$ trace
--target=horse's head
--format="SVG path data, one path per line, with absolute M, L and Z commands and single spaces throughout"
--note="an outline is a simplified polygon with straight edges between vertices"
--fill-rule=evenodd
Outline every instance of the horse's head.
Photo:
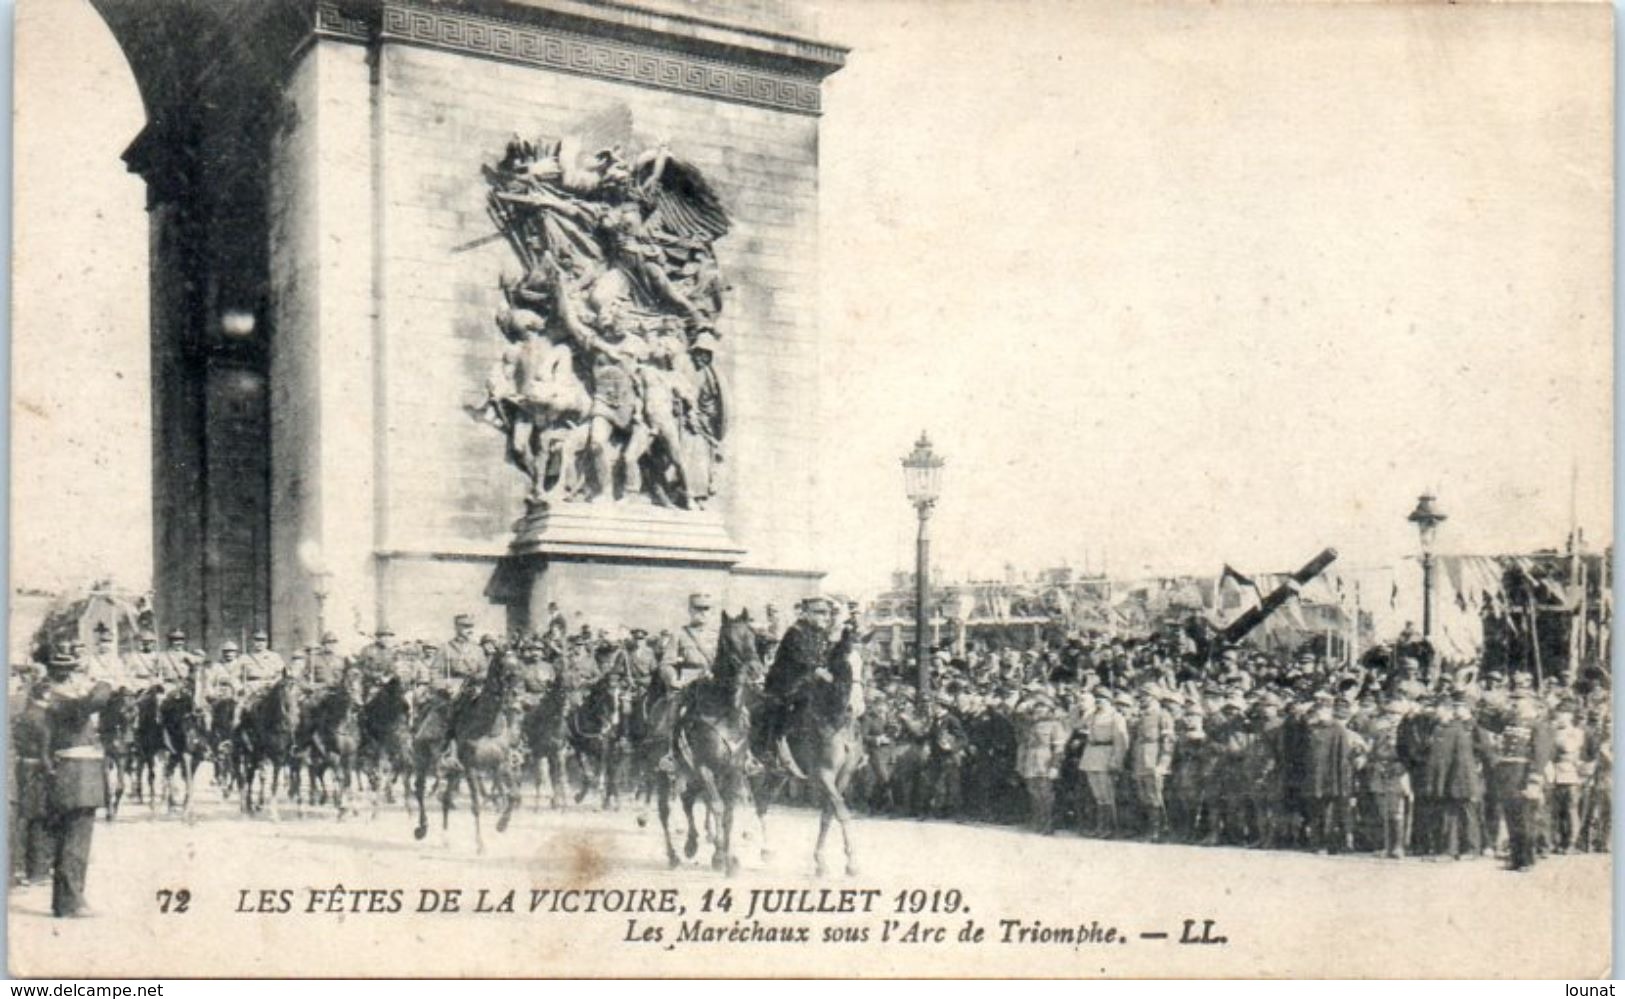
M 726 611 L 722 612 L 713 674 L 726 683 L 736 683 L 747 677 L 759 674 L 762 668 L 757 641 L 757 635 L 746 609 L 736 616 L 730 616 Z

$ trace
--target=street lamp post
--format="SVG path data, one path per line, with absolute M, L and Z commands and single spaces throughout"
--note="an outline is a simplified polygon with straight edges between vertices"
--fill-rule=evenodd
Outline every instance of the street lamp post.
M 331 573 L 324 570 L 314 570 L 311 575 L 313 596 L 316 602 L 317 613 L 316 630 L 316 643 L 320 644 L 326 632 L 325 609 L 326 600 L 330 592 Z
M 1422 555 L 1423 591 L 1423 612 L 1422 635 L 1424 640 L 1430 639 L 1432 618 L 1433 562 L 1433 550 L 1438 527 L 1448 516 L 1436 506 L 1436 497 L 1425 493 L 1420 496 L 1414 510 L 1408 515 L 1407 520 L 1415 524 L 1418 530 Z
M 929 521 L 940 490 L 941 470 L 946 460 L 932 452 L 928 436 L 923 430 L 911 453 L 902 459 L 907 497 L 915 507 L 918 518 L 916 577 L 916 646 L 918 703 L 922 712 L 926 711 L 930 698 L 931 676 L 930 650 L 927 640 L 930 613 L 929 570 Z

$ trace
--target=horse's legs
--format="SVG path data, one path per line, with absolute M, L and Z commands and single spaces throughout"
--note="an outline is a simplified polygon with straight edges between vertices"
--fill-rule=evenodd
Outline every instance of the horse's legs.
M 427 834 L 427 819 L 424 798 L 427 779 L 427 766 L 423 761 L 421 753 L 414 763 L 412 778 L 412 793 L 416 800 L 418 816 L 418 822 L 414 829 L 414 838 L 421 841 Z
M 735 810 L 739 800 L 742 780 L 737 773 L 732 773 L 727 776 L 725 785 L 722 789 L 722 829 L 721 848 L 724 859 L 724 870 L 728 876 L 735 876 L 740 870 L 740 861 L 733 851 L 732 838 Z
M 476 846 L 476 852 L 483 855 L 485 851 L 481 819 L 481 790 L 477 772 L 472 767 L 471 762 L 463 764 L 463 769 L 466 773 L 470 799 L 470 805 L 474 826 Z
M 505 758 L 496 768 L 494 779 L 503 796 L 503 808 L 495 827 L 498 833 L 504 832 L 508 826 L 517 801 L 520 783 L 510 763 Z
M 849 877 L 858 874 L 855 844 L 850 825 L 850 812 L 845 802 L 839 777 L 841 771 L 836 767 L 818 774 L 818 783 L 826 799 L 825 809 L 827 814 L 833 814 L 840 827 L 846 861 L 846 872 Z M 827 817 L 824 822 L 827 827 Z
M 695 856 L 698 850 L 698 834 L 693 813 L 693 808 L 698 792 L 694 786 L 684 786 L 681 792 L 681 800 L 687 823 L 687 832 L 684 850 L 684 855 L 691 859 Z
M 822 877 L 827 874 L 827 868 L 824 858 L 824 853 L 826 840 L 833 816 L 832 809 L 826 801 L 820 810 L 819 829 L 814 851 L 814 860 L 816 876 Z
M 549 779 L 551 794 L 551 807 L 556 810 L 565 806 L 565 796 L 568 790 L 568 773 L 563 747 L 556 746 L 551 749 L 548 757 Z
M 658 786 L 656 791 L 658 812 L 663 832 L 669 866 L 675 868 L 679 866 L 680 860 L 671 837 L 670 824 L 672 781 L 669 775 L 661 774 L 657 779 Z
M 752 795 L 759 829 L 760 841 L 760 858 L 764 863 L 771 859 L 772 854 L 769 844 L 766 817 L 770 806 L 779 789 L 779 783 L 768 775 L 753 781 Z

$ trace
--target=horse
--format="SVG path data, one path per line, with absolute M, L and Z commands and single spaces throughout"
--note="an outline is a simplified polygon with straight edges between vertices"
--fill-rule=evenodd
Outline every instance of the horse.
M 579 804 L 591 789 L 601 781 L 603 788 L 603 807 L 606 811 L 620 800 L 616 777 L 620 762 L 625 720 L 624 674 L 619 669 L 611 668 L 602 674 L 588 689 L 584 699 L 566 716 L 569 741 L 581 764 L 583 781 L 574 799 Z
M 563 798 L 568 782 L 565 758 L 569 746 L 568 717 L 570 710 L 570 694 L 562 672 L 548 683 L 539 700 L 525 711 L 521 724 L 522 740 L 528 751 L 527 769 L 536 792 L 536 806 L 539 811 L 541 804 L 541 781 L 543 765 L 547 767 L 551 794 L 551 806 L 555 809 L 563 808 Z
M 387 800 L 390 795 L 397 775 L 403 779 L 403 800 L 408 792 L 404 783 L 411 773 L 411 706 L 400 677 L 394 675 L 376 688 L 361 707 L 359 720 L 360 738 L 358 753 L 358 765 L 367 776 L 374 797 L 373 814 L 377 813 L 377 795 L 381 785 Z
M 854 774 L 865 764 L 865 752 L 852 697 L 858 671 L 856 619 L 848 616 L 840 638 L 829 651 L 826 668 L 834 680 L 815 685 L 793 710 L 781 737 L 793 767 L 775 768 L 751 777 L 751 788 L 762 833 L 763 853 L 767 853 L 766 813 L 775 797 L 791 779 L 804 781 L 812 788 L 820 806 L 820 826 L 814 850 L 815 871 L 820 877 L 827 873 L 824 850 L 832 819 L 840 825 L 848 875 L 857 875 L 856 851 L 845 794 Z
M 686 856 L 692 857 L 697 850 L 697 835 L 692 807 L 698 795 L 703 794 L 712 817 L 720 821 L 713 842 L 712 868 L 734 876 L 741 866 L 731 847 L 734 811 L 745 786 L 749 766 L 750 722 L 744 703 L 745 677 L 760 668 L 755 631 L 746 612 L 734 618 L 723 612 L 712 676 L 689 684 L 681 694 L 672 736 L 675 771 L 656 768 L 658 804 L 669 864 L 675 868 L 680 862 L 672 841 L 669 818 L 672 793 L 676 789 L 687 819 Z
M 517 660 L 510 653 L 492 657 L 485 679 L 472 691 L 465 689 L 451 704 L 443 701 L 433 706 L 455 755 L 457 767 L 446 774 L 442 795 L 442 826 L 448 828 L 451 803 L 460 778 L 467 776 L 478 853 L 485 853 L 481 815 L 481 794 L 502 800 L 502 811 L 495 826 L 499 833 L 506 830 L 516 803 L 518 782 L 514 774 L 511 750 L 518 735 L 518 726 L 509 718 L 508 703 L 517 683 Z M 413 836 L 421 840 L 428 832 L 423 795 L 427 772 L 441 752 L 431 752 L 433 745 L 445 746 L 447 738 L 434 739 L 421 728 L 414 733 L 413 750 L 416 769 L 414 792 L 418 803 L 419 820 Z M 491 779 L 490 790 L 481 790 L 481 776 Z
M 163 686 L 155 684 L 135 695 L 134 745 L 133 749 L 134 795 L 137 800 L 145 800 L 150 810 L 156 810 L 158 802 L 157 779 L 157 760 L 165 751 L 165 735 L 160 713 L 160 704 L 164 693 Z
M 344 795 L 350 788 L 357 772 L 361 739 L 359 678 L 352 674 L 339 684 L 323 692 L 306 713 L 300 747 L 306 752 L 311 792 L 314 799 L 320 788 L 320 802 L 327 801 L 326 774 L 332 770 L 335 784 L 332 794 L 338 817 L 341 821 L 346 811 Z
M 290 787 L 294 779 L 293 771 L 302 706 L 302 690 L 296 682 L 285 675 L 247 705 L 237 732 L 238 739 L 243 812 L 251 814 L 257 810 L 254 800 L 255 777 L 260 779 L 260 809 L 266 802 L 265 778 L 259 774 L 262 765 L 269 764 L 271 768 L 269 800 L 273 819 L 280 819 L 277 803 L 279 775 L 283 768 L 289 769 Z
M 192 815 L 193 780 L 197 769 L 209 754 L 209 718 L 206 705 L 192 689 L 183 686 L 167 692 L 159 703 L 158 712 L 167 756 L 163 774 L 169 804 L 172 809 L 175 803 L 172 783 L 176 770 L 180 771 L 184 786 L 184 797 L 181 803 L 181 811 L 189 819 Z
M 106 818 L 110 823 L 114 820 L 126 790 L 126 773 L 135 758 L 136 697 L 133 693 L 121 688 L 114 691 L 106 705 L 99 714 L 98 733 L 106 762 L 104 781 L 106 792 Z
M 237 699 L 233 694 L 213 698 L 209 703 L 210 723 L 208 732 L 212 777 L 215 784 L 219 786 L 224 800 L 229 800 L 234 790 L 238 765 L 233 729 L 237 714 Z

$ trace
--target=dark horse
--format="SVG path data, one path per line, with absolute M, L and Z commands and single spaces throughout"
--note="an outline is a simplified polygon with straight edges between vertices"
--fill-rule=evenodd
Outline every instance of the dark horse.
M 264 806 L 267 799 L 265 780 L 259 769 L 268 764 L 271 769 L 269 799 L 273 818 L 280 818 L 277 800 L 281 771 L 287 769 L 292 783 L 302 704 L 302 691 L 296 682 L 285 676 L 247 705 L 237 735 L 238 755 L 244 812 L 251 813 Z M 257 807 L 254 799 L 255 777 L 260 779 L 260 798 Z
M 330 794 L 340 820 L 346 812 L 345 797 L 357 776 L 361 740 L 359 676 L 351 674 L 340 683 L 322 693 L 305 714 L 306 724 L 300 743 L 306 754 L 311 793 L 314 799 L 320 788 L 320 801 L 325 802 Z M 327 777 L 331 771 L 334 787 L 328 792 Z
M 763 853 L 767 853 L 766 814 L 774 798 L 792 778 L 809 783 L 820 805 L 820 827 L 814 850 L 815 869 L 820 877 L 826 873 L 824 849 L 832 819 L 840 824 L 848 876 L 857 873 L 856 853 L 845 794 L 853 776 L 865 763 L 863 743 L 852 701 L 858 671 L 856 647 L 857 631 L 855 618 L 849 616 L 840 638 L 830 650 L 826 664 L 833 681 L 813 681 L 793 707 L 782 737 L 793 766 L 787 770 L 778 767 L 752 778 L 751 787 L 762 832 Z
M 207 706 L 195 690 L 183 686 L 166 693 L 158 707 L 166 757 L 164 779 L 170 805 L 175 806 L 171 780 L 178 769 L 184 785 L 184 795 L 181 805 L 182 813 L 190 819 L 192 812 L 193 779 L 198 768 L 209 755 L 210 747 L 208 734 L 210 723 Z
M 158 757 L 165 752 L 165 737 L 160 711 L 160 704 L 164 694 L 163 687 L 155 684 L 135 695 L 135 710 L 133 760 L 134 792 L 136 800 L 145 800 L 150 809 L 156 810 L 159 798 L 156 769 Z
M 105 756 L 106 818 L 110 823 L 115 818 L 126 789 L 127 771 L 133 770 L 132 763 L 137 757 L 135 750 L 135 732 L 137 716 L 135 694 L 121 688 L 115 691 L 99 715 L 98 726 L 100 742 Z
M 462 776 L 468 780 L 477 851 L 484 852 L 481 812 L 481 793 L 503 802 L 496 826 L 498 833 L 506 830 L 517 798 L 518 782 L 514 773 L 511 751 L 518 738 L 518 725 L 511 721 L 507 707 L 518 679 L 511 653 L 492 657 L 483 682 L 472 692 L 466 689 L 453 702 L 443 699 L 429 706 L 413 734 L 414 793 L 418 806 L 418 822 L 413 835 L 420 840 L 428 833 L 423 794 L 428 774 L 442 755 L 448 738 L 455 752 L 456 767 L 444 775 L 442 794 L 442 826 L 447 829 L 453 795 Z M 489 778 L 490 787 L 482 790 L 481 776 Z
M 594 785 L 601 781 L 603 786 L 603 808 L 607 810 L 619 801 L 617 774 L 621 761 L 626 714 L 625 675 L 622 670 L 613 668 L 603 673 L 588 689 L 584 698 L 568 715 L 568 733 L 570 745 L 575 749 L 582 768 L 582 784 L 576 795 L 576 803 L 581 802 Z
M 570 706 L 569 690 L 561 670 L 559 675 L 549 682 L 539 700 L 524 713 L 522 724 L 522 737 L 529 754 L 527 766 L 536 792 L 538 810 L 541 803 L 541 779 L 544 763 L 547 769 L 551 793 L 551 804 L 554 809 L 563 807 L 567 781 L 565 757 L 569 744 L 567 717 Z
M 362 707 L 359 720 L 360 736 L 358 762 L 361 769 L 367 776 L 373 797 L 373 815 L 377 813 L 377 796 L 381 786 L 386 797 L 390 796 L 397 776 L 403 781 L 402 795 L 404 800 L 407 794 L 405 782 L 411 774 L 411 707 L 399 676 L 392 676 L 376 689 Z
M 673 730 L 675 773 L 657 768 L 658 807 L 670 865 L 676 867 L 680 862 L 672 841 L 669 821 L 671 795 L 676 784 L 687 821 L 686 855 L 692 857 L 697 850 L 697 833 L 693 816 L 693 803 L 702 793 L 713 818 L 720 822 L 714 840 L 712 868 L 734 875 L 741 866 L 731 847 L 735 808 L 745 788 L 745 776 L 749 767 L 749 716 L 744 704 L 745 679 L 760 669 L 756 635 L 746 612 L 732 618 L 723 612 L 712 676 L 690 684 L 683 690 Z

